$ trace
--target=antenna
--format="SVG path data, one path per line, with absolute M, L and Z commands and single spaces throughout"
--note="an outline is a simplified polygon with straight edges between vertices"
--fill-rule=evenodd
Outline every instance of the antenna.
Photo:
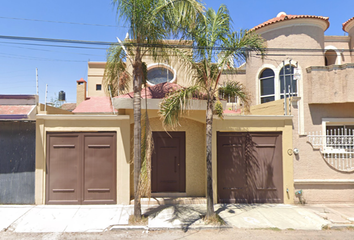
M 46 88 L 45 97 L 45 110 L 43 111 L 46 111 L 47 101 L 48 85 L 49 84 L 46 84 Z
M 39 91 L 38 78 L 38 68 L 36 68 L 36 95 L 40 96 L 39 95 Z

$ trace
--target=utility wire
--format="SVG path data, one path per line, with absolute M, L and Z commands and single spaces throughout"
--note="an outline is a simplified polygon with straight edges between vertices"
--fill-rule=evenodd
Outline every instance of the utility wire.
M 28 43 L 10 42 L 4 42 L 0 41 L 0 43 L 10 44 L 25 45 L 35 46 L 48 47 L 52 47 L 69 48 L 87 49 L 96 50 L 107 50 L 107 48 L 89 47 L 79 46 L 61 45 L 56 45 L 44 44 Z
M 97 55 L 84 53 L 68 52 L 58 51 L 45 49 L 33 48 L 17 46 L 8 46 L 11 47 L 25 49 L 37 51 L 54 52 L 64 53 L 82 55 L 95 56 L 99 56 L 101 57 L 103 55 Z M 71 47 L 69 46 L 48 45 L 39 44 L 23 43 L 5 42 L 0 41 L 0 43 L 7 44 L 24 45 L 41 46 L 59 47 Z M 97 49 L 102 50 L 106 50 L 106 48 L 100 48 L 80 47 L 72 46 L 72 48 L 82 48 L 95 50 Z
M 26 21 L 46 22 L 53 23 L 67 24 L 78 25 L 96 26 L 101 27 L 114 27 L 114 28 L 118 27 L 125 28 L 130 28 L 126 26 L 113 25 L 95 24 L 84 23 L 70 22 L 58 21 L 48 20 L 30 19 L 24 18 L 6 17 L 0 16 L 1 19 L 21 20 Z
M 32 41 L 43 42 L 60 43 L 75 44 L 96 45 L 103 46 L 120 45 L 116 42 L 94 41 L 80 40 L 60 39 L 44 38 L 28 37 L 14 36 L 10 36 L 0 35 L 0 39 L 6 39 L 24 41 Z M 207 49 L 220 50 L 220 51 L 229 49 L 222 46 L 208 47 L 191 45 L 173 44 L 157 44 L 141 43 L 125 42 L 124 45 L 129 46 L 153 47 L 176 48 L 200 49 Z M 296 51 L 301 52 L 324 52 L 325 49 L 320 48 L 316 49 L 306 48 L 267 48 L 264 50 L 271 51 L 281 51 L 292 52 Z M 40 46 L 66 47 L 83 48 L 83 47 L 72 46 L 60 45 L 44 45 L 40 44 Z M 346 52 L 350 52 L 350 49 L 344 49 L 340 51 Z M 247 48 L 244 49 L 247 50 Z

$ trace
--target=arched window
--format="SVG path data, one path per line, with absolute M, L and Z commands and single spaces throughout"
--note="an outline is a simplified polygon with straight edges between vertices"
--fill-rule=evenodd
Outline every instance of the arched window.
M 261 103 L 265 103 L 267 102 L 274 101 L 275 99 L 274 80 L 275 76 L 273 70 L 272 70 L 268 68 L 264 70 L 263 70 L 261 74 L 259 79 L 260 81 L 260 93 Z
M 333 65 L 336 64 L 337 56 L 337 54 L 335 50 L 327 50 L 325 53 L 325 66 Z
M 284 97 L 284 89 L 286 94 L 287 97 L 292 96 L 297 96 L 297 82 L 298 81 L 294 80 L 294 67 L 290 65 L 286 65 L 281 69 L 279 73 L 280 89 L 280 98 L 283 99 Z M 284 87 L 284 71 L 285 73 L 285 90 Z M 284 70 L 285 67 L 285 72 Z
M 154 64 L 149 66 L 148 65 L 147 79 L 148 83 L 152 85 L 153 85 L 166 82 L 171 82 L 175 81 L 176 77 L 176 71 L 172 68 L 165 64 Z

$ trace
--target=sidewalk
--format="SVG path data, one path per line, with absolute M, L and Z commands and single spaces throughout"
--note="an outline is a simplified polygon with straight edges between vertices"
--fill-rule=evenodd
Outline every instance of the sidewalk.
M 133 205 L 72 205 L 68 206 L 58 205 L 0 205 L 0 231 L 23 232 L 100 232 L 108 230 L 133 229 L 169 229 L 173 228 L 186 230 L 195 228 L 200 229 L 207 228 L 220 227 L 205 224 L 200 217 L 205 214 L 205 204 L 194 204 L 184 205 L 177 204 L 173 205 L 166 205 L 142 206 L 143 212 L 149 216 L 148 226 L 128 226 L 128 217 L 133 213 Z M 270 228 L 302 230 L 320 230 L 325 226 L 334 227 L 354 227 L 354 204 L 342 204 L 308 205 L 264 204 L 217 204 L 214 209 L 227 224 L 221 227 L 230 227 L 250 229 L 259 228 L 265 229 Z

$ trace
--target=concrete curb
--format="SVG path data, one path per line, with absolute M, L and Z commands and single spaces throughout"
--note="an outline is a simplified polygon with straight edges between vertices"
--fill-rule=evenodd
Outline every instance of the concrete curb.
M 342 230 L 349 229 L 349 228 L 354 230 L 354 224 L 330 224 L 327 226 L 329 229 L 338 230 Z
M 125 226 L 119 225 L 115 226 L 111 226 L 106 230 L 111 231 L 129 230 L 149 230 L 148 226 L 135 226 L 127 225 Z
M 158 227 L 138 226 L 132 226 L 128 225 L 126 226 L 118 225 L 116 226 L 112 226 L 107 229 L 107 231 L 114 231 L 129 230 L 136 231 L 134 230 L 146 231 L 150 231 L 169 230 L 180 230 L 184 231 L 185 229 L 190 230 L 201 230 L 220 229 L 229 229 L 233 228 L 233 227 L 229 225 L 223 226 L 192 226 L 185 228 L 183 226 L 169 227 Z

